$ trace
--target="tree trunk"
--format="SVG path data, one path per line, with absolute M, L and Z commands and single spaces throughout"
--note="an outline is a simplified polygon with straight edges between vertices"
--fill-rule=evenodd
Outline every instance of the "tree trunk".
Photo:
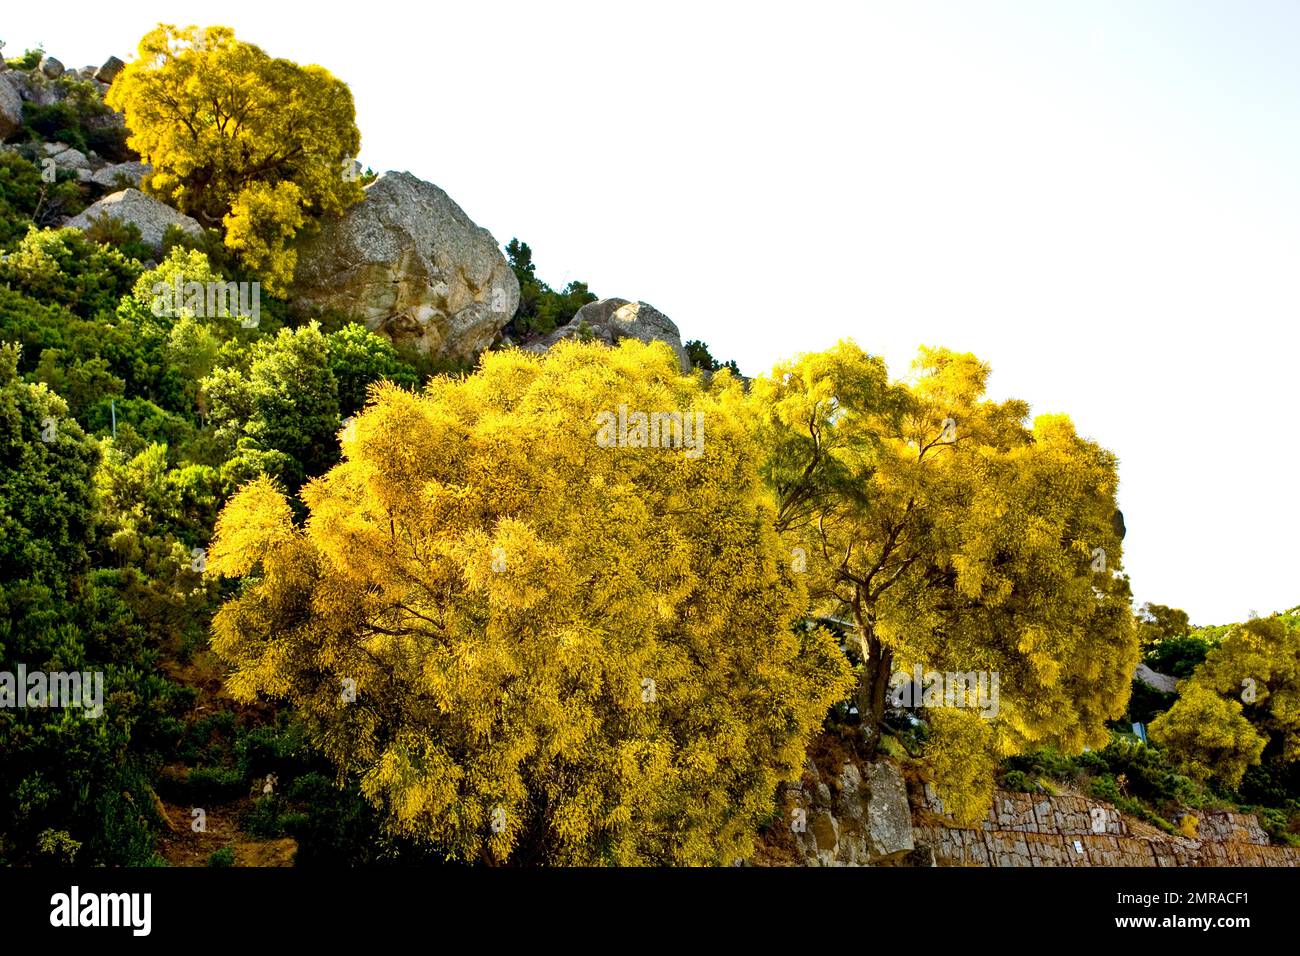
M 856 703 L 862 730 L 860 744 L 863 758 L 874 759 L 880 741 L 892 667 L 893 651 L 882 644 L 874 630 L 874 615 L 869 608 L 864 612 L 861 600 L 853 602 L 864 669 L 856 694 Z

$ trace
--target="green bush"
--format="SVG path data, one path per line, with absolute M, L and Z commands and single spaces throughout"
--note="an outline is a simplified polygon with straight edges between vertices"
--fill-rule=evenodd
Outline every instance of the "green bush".
M 1030 793 L 1038 793 L 1043 789 L 1036 781 L 1027 774 L 1019 770 L 1011 770 L 1004 773 L 1002 780 L 1002 786 L 1009 790 Z
M 222 847 L 211 854 L 207 862 L 208 867 L 233 867 L 235 864 L 235 855 L 232 847 Z
M 45 182 L 37 165 L 16 151 L 0 152 L 0 249 L 12 249 L 33 225 L 48 225 L 63 215 L 73 215 L 81 210 L 85 203 L 72 173 L 65 171 L 58 174 L 54 183 Z
M 711 354 L 707 344 L 700 340 L 689 340 L 683 346 L 691 363 L 692 368 L 710 372 L 726 368 L 736 375 L 740 375 L 738 367 L 734 360 L 729 360 L 725 362 L 718 362 Z
M 83 232 L 84 236 L 92 242 L 116 248 L 128 258 L 143 262 L 150 260 L 153 255 L 151 247 L 143 241 L 139 228 L 133 223 L 128 223 L 104 213 L 91 219 L 90 224 Z
M 397 352 L 390 343 L 358 324 L 350 323 L 327 335 L 328 365 L 337 385 L 339 412 L 341 416 L 354 415 L 363 408 L 367 399 L 367 389 L 371 384 L 384 380 L 411 389 L 418 383 L 418 375 L 413 367 L 400 359 Z
M 1300 807 L 1296 806 L 1296 801 L 1289 801 L 1292 805 L 1291 810 L 1278 807 L 1261 807 L 1256 810 L 1261 826 L 1269 835 L 1272 841 L 1277 844 L 1300 847 Z
M 130 291 L 143 271 L 141 264 L 114 248 L 93 242 L 75 227 L 55 230 L 33 230 L 27 233 L 13 252 L 0 262 L 0 283 L 7 283 L 15 290 L 44 303 L 61 305 L 85 320 L 113 315 L 121 298 Z
M 275 773 L 286 783 L 296 775 L 310 770 L 314 756 L 306 737 L 305 728 L 299 723 L 286 721 L 283 726 L 265 725 L 250 728 L 239 736 L 235 746 L 237 764 L 246 779 L 264 778 L 267 773 Z
M 28 48 L 21 57 L 17 57 L 6 60 L 7 65 L 13 69 L 28 71 L 34 70 L 39 64 L 45 53 L 43 46 L 38 45 L 35 49 Z
M 272 839 L 284 836 L 285 826 L 281 818 L 281 806 L 274 795 L 263 795 L 256 800 L 251 810 L 245 813 L 241 822 L 244 829 L 252 835 L 265 839 Z
M 1144 656 L 1145 663 L 1155 671 L 1173 676 L 1180 679 L 1190 677 L 1197 666 L 1202 663 L 1213 645 L 1201 632 L 1182 636 L 1167 637 L 1148 648 Z
M 246 778 L 236 768 L 199 766 L 191 769 L 185 780 L 185 789 L 190 799 L 222 802 L 243 795 L 246 791 Z
M 111 120 L 112 112 L 105 104 L 97 88 L 91 82 L 67 76 L 50 81 L 39 79 L 35 82 L 51 85 L 60 98 L 46 105 L 26 104 L 23 113 L 23 130 L 28 140 L 64 143 L 84 153 L 94 152 L 111 162 L 123 162 L 133 155 L 127 147 L 125 129 Z

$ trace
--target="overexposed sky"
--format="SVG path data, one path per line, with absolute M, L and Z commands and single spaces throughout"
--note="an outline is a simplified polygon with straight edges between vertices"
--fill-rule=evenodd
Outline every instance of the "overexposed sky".
M 1080 430 L 1118 453 L 1128 534 L 1124 559 L 1138 599 L 1184 607 L 1196 623 L 1217 623 L 1298 605 L 1295 412 L 1300 260 L 1300 4 L 1279 2 L 710 2 L 346 2 L 96 2 L 8 3 L 0 27 L 10 57 L 39 42 L 71 68 L 133 53 L 138 37 L 157 22 L 227 24 L 274 55 L 324 65 L 352 86 L 367 166 L 406 170 L 438 184 L 503 244 L 513 235 L 531 243 L 541 277 L 557 287 L 579 277 L 600 295 L 647 300 L 751 375 L 787 356 L 852 337 L 902 375 L 921 342 L 973 351 L 993 365 L 992 392 L 1072 415 Z

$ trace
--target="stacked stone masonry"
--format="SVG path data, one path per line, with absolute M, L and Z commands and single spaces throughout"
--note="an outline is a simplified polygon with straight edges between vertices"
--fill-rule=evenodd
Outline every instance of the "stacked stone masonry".
M 988 815 L 979 827 L 961 827 L 946 820 L 940 799 L 929 785 L 914 794 L 914 837 L 917 844 L 930 847 L 939 866 L 1130 866 L 1153 867 L 1242 866 L 1259 867 L 1300 866 L 1300 848 L 1269 845 L 1268 838 L 1253 815 L 1211 811 L 1198 817 L 1198 840 L 1160 833 L 1152 836 L 1134 835 L 1113 806 L 1076 796 L 1050 796 L 998 791 Z

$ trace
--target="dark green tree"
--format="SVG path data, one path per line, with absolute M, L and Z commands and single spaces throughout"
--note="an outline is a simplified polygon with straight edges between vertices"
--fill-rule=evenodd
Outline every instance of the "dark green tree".
M 404 387 L 414 387 L 418 382 L 418 375 L 412 367 L 403 361 L 390 343 L 358 324 L 350 323 L 342 328 L 327 335 L 328 365 L 337 385 L 339 413 L 344 416 L 353 415 L 365 406 L 369 385 L 386 379 Z
M 236 450 L 236 456 L 252 464 L 251 472 L 264 471 L 294 490 L 307 478 L 321 474 L 338 460 L 340 423 L 338 385 L 330 367 L 328 342 L 317 323 L 293 330 L 283 329 L 274 337 L 255 343 L 247 371 L 233 367 L 218 368 L 202 382 L 209 402 L 211 420 L 220 435 Z

